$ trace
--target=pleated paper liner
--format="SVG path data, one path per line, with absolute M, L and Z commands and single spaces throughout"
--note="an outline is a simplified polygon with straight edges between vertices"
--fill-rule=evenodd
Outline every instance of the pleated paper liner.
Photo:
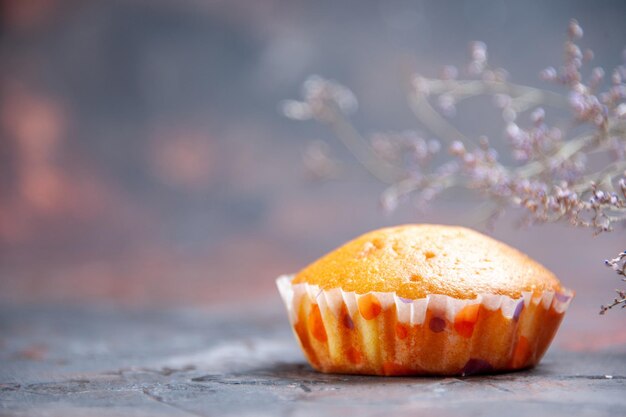
M 432 295 L 414 300 L 402 298 L 391 292 L 374 292 L 359 294 L 338 289 L 322 290 L 317 286 L 304 283 L 292 284 L 293 276 L 284 275 L 277 279 L 277 285 L 286 307 L 291 325 L 307 359 L 314 368 L 321 372 L 382 375 L 465 375 L 518 370 L 535 366 L 549 347 L 574 293 L 564 289 L 560 292 L 547 291 L 539 293 L 525 292 L 518 300 L 504 295 L 482 294 L 474 299 L 459 299 L 443 295 Z

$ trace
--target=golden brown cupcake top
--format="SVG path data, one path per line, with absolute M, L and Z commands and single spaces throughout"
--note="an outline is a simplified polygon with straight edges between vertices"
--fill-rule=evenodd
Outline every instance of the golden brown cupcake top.
M 401 297 L 413 299 L 422 298 L 429 294 L 443 294 L 462 299 L 471 299 L 482 293 L 499 294 L 517 298 L 525 291 L 537 292 L 560 289 L 560 282 L 548 269 L 519 251 L 501 242 L 470 229 L 462 227 L 424 224 L 420 225 L 406 225 L 381 229 L 367 233 L 343 245 L 306 267 L 295 276 L 293 283 L 305 282 L 318 285 L 323 289 L 340 288 L 348 292 L 353 291 L 360 294 L 372 291 L 394 292 Z

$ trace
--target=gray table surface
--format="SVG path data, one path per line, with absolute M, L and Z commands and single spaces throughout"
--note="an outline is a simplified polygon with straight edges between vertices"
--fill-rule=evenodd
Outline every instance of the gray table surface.
M 281 306 L 263 306 L 247 311 L 220 309 L 135 310 L 102 306 L 76 307 L 5 307 L 0 307 L 0 415 L 13 416 L 254 416 L 373 415 L 478 415 L 626 416 L 626 353 L 623 349 L 580 353 L 552 348 L 537 369 L 528 371 L 491 376 L 459 378 L 371 377 L 319 374 L 307 365 L 292 335 Z

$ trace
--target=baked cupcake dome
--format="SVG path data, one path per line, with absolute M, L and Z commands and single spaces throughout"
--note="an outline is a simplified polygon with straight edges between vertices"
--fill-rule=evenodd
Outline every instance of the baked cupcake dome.
M 556 277 L 545 268 L 517 250 L 472 230 L 459 227 L 432 225 L 405 225 L 370 232 L 342 246 L 305 268 L 295 276 L 278 277 L 277 284 L 287 308 L 294 332 L 307 358 L 313 367 L 324 372 L 351 373 L 382 375 L 453 375 L 514 370 L 535 366 L 546 351 L 560 323 L 573 294 L 560 286 Z
M 367 233 L 349 242 L 309 265 L 297 274 L 293 282 L 318 285 L 323 289 L 339 288 L 361 294 L 372 291 L 394 292 L 401 297 L 413 299 L 423 298 L 430 294 L 442 294 L 461 299 L 471 299 L 482 293 L 496 294 L 519 298 L 522 292 L 551 290 L 556 291 L 560 288 L 559 281 L 549 270 L 519 251 L 503 243 L 470 229 L 463 227 L 425 224 L 421 225 L 406 225 L 381 229 Z

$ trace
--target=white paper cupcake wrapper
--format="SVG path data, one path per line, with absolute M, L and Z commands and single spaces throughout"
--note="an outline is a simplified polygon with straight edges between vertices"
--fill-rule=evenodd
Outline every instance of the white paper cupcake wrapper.
M 546 309 L 553 308 L 558 314 L 566 311 L 573 297 L 573 292 L 566 289 L 560 292 L 547 291 L 537 294 L 530 292 L 523 292 L 521 297 L 515 299 L 505 295 L 487 294 L 480 294 L 474 299 L 460 299 L 445 295 L 434 294 L 418 299 L 406 299 L 389 292 L 375 292 L 360 294 L 353 292 L 346 292 L 340 289 L 322 290 L 319 286 L 306 283 L 292 284 L 293 275 L 283 275 L 276 280 L 279 291 L 286 306 L 291 324 L 295 324 L 296 316 L 294 307 L 301 297 L 306 295 L 322 307 L 327 307 L 333 314 L 338 315 L 343 302 L 352 316 L 358 312 L 358 299 L 372 293 L 380 302 L 383 310 L 395 305 L 398 321 L 412 325 L 423 324 L 428 308 L 439 312 L 452 322 L 460 310 L 468 305 L 479 304 L 491 311 L 501 310 L 504 317 L 509 318 L 519 315 L 523 307 L 532 303 L 536 305 L 540 303 Z
M 425 325 L 428 314 L 431 320 L 427 325 L 432 326 L 432 317 L 447 321 L 449 327 L 463 310 L 473 305 L 491 312 L 499 311 L 506 324 L 504 328 L 489 332 L 484 329 L 464 340 L 452 331 L 447 332 L 447 348 L 459 361 L 460 349 L 467 350 L 467 364 L 481 372 L 491 363 L 485 359 L 471 358 L 471 351 L 485 352 L 485 342 L 500 344 L 499 356 L 493 360 L 503 364 L 502 352 L 513 356 L 522 333 L 526 343 L 532 344 L 530 357 L 526 362 L 514 361 L 506 368 L 501 367 L 493 370 L 504 370 L 532 366 L 537 363 L 547 348 L 559 324 L 573 297 L 573 292 L 563 289 L 559 292 L 547 291 L 537 293 L 525 292 L 518 298 L 492 294 L 479 294 L 475 299 L 460 299 L 436 293 L 419 299 L 405 299 L 391 292 L 374 292 L 359 294 L 338 289 L 323 290 L 318 286 L 305 283 L 292 284 L 293 275 L 283 275 L 276 280 L 278 288 L 287 310 L 289 319 L 297 336 L 298 312 L 304 302 L 308 307 L 317 306 L 324 326 L 329 333 L 329 342 L 332 346 L 328 348 L 312 339 L 304 353 L 315 367 L 326 372 L 372 373 L 397 374 L 392 370 L 383 369 L 380 363 L 361 364 L 350 367 L 337 352 L 338 344 L 346 344 L 346 336 L 339 334 L 345 331 L 333 324 L 346 319 L 340 317 L 343 309 L 347 309 L 349 330 L 354 328 L 353 318 L 359 317 L 354 330 L 363 333 L 351 342 L 358 349 L 369 352 L 394 349 L 388 356 L 396 358 L 399 347 L 382 347 L 383 341 L 375 341 L 377 334 L 389 334 L 389 328 L 398 322 L 409 327 Z M 391 317 L 362 320 L 359 310 L 359 299 L 374 296 L 382 311 L 396 311 Z M 439 368 L 448 374 L 459 373 L 453 370 L 446 370 L 444 361 L 434 370 L 426 370 L 425 373 L 437 373 Z M 542 327 L 548 313 L 560 317 L 555 323 Z M 325 360 L 311 360 L 311 356 L 317 356 L 318 351 Z M 407 362 L 411 352 L 404 352 L 405 359 L 400 361 Z M 369 355 L 370 362 L 380 359 L 380 354 L 376 357 Z M 521 313 L 525 311 L 523 323 L 518 323 Z M 301 327 L 310 327 L 310 323 L 299 323 Z M 370 343 L 382 345 L 371 349 Z M 412 360 L 421 359 L 416 352 Z M 498 331 L 506 335 L 499 339 Z M 412 364 L 400 363 L 406 367 Z M 400 346 L 402 341 L 395 343 Z

